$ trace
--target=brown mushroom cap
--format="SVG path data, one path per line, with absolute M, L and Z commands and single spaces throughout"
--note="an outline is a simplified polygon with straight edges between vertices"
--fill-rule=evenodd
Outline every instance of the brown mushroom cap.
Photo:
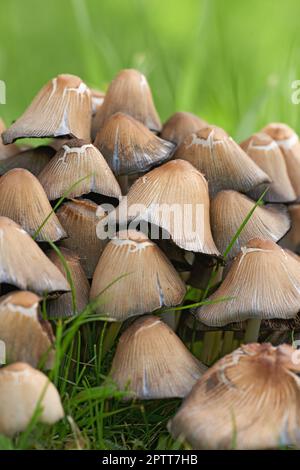
M 90 295 L 91 301 L 99 298 L 97 313 L 106 314 L 111 319 L 122 321 L 130 317 L 153 311 L 163 306 L 174 306 L 180 304 L 185 294 L 185 286 L 175 269 L 158 247 L 141 232 L 132 230 L 119 232 L 116 237 L 111 240 L 105 248 L 98 262 L 93 278 Z
M 300 251 L 300 204 L 292 204 L 288 206 L 288 211 L 291 221 L 291 229 L 284 237 L 280 242 L 280 245 L 283 247 L 299 253 Z
M 108 118 L 117 112 L 121 112 L 129 115 L 141 122 L 147 127 L 153 131 L 160 131 L 161 127 L 161 123 L 153 102 L 152 94 L 146 78 L 143 74 L 136 70 L 132 69 L 125 69 L 120 71 L 110 84 L 105 96 L 104 102 L 97 112 L 94 119 L 92 132 L 93 138 Z
M 254 343 L 243 346 L 220 360 L 201 377 L 183 403 L 176 415 L 169 423 L 168 427 L 174 438 L 185 439 L 195 449 L 275 449 L 282 445 L 300 445 L 299 433 L 300 419 L 300 396 L 299 379 L 294 372 L 299 372 L 299 353 L 289 345 L 281 345 L 276 348 L 267 343 L 263 344 Z
M 111 374 L 120 389 L 130 391 L 128 399 L 133 396 L 142 399 L 152 399 L 178 397 L 183 397 L 187 395 L 198 378 L 203 374 L 206 369 L 188 350 L 176 334 L 158 317 L 147 315 L 136 320 L 122 335 L 119 341 L 112 365 Z
M 6 145 L 5 146 L 2 139 L 2 135 L 6 128 L 4 121 L 0 118 L 0 169 L 2 165 L 2 160 L 5 160 L 15 155 L 20 152 L 20 150 L 18 146 L 14 144 Z
M 78 76 L 64 74 L 57 76 L 45 85 L 36 96 L 21 117 L 14 122 L 2 135 L 4 144 L 9 144 L 17 139 L 27 137 L 45 137 L 69 135 L 73 137 L 86 139 L 90 139 L 91 115 L 91 96 L 90 91 Z
M 173 142 L 178 145 L 189 135 L 208 125 L 204 120 L 193 114 L 188 112 L 175 112 L 164 124 L 160 135 L 162 139 L 164 139 Z
M 221 285 L 208 300 L 213 300 L 224 298 L 228 299 L 218 303 L 205 305 L 197 310 L 197 318 L 203 323 L 214 326 L 222 326 L 233 322 L 237 322 L 252 318 L 269 320 L 277 318 L 286 319 L 295 317 L 300 309 L 300 263 L 270 240 L 252 239 L 242 248 L 240 253 L 233 261 Z
M 30 171 L 33 175 L 37 176 L 49 162 L 51 157 L 56 153 L 53 148 L 49 146 L 42 145 L 35 148 L 31 148 L 24 150 L 19 150 L 16 154 L 9 157 L 3 160 L 0 160 L 0 176 L 6 173 L 10 170 L 18 168 L 22 168 Z
M 173 158 L 189 161 L 198 170 L 205 175 L 208 182 L 210 194 L 215 195 L 218 191 L 226 189 L 232 189 L 242 192 L 248 192 L 260 184 L 270 182 L 269 178 L 251 159 L 231 137 L 222 129 L 215 126 L 207 126 L 188 136 L 177 149 Z
M 131 116 L 119 112 L 111 116 L 98 131 L 94 144 L 105 157 L 111 169 L 118 175 L 144 172 L 170 158 L 174 148 L 173 144 L 158 137 L 145 126 Z
M 11 437 L 27 428 L 38 405 L 41 399 L 42 412 L 38 419 L 41 423 L 53 424 L 64 417 L 64 413 L 58 392 L 54 385 L 49 381 L 48 377 L 41 372 L 32 368 L 30 365 L 19 362 L 0 369 L 0 433 Z

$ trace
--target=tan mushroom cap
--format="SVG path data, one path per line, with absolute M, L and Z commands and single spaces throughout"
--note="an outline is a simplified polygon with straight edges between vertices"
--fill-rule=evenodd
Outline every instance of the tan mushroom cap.
M 121 112 L 129 115 L 142 123 L 147 127 L 153 131 L 160 131 L 161 127 L 160 119 L 154 105 L 151 91 L 149 85 L 145 76 L 137 70 L 131 69 L 125 69 L 120 71 L 111 83 L 106 93 L 104 101 L 102 105 L 98 110 L 94 118 L 92 134 L 94 138 L 97 132 L 104 124 L 108 118 L 117 112 Z
M 108 223 L 115 218 L 122 225 L 128 220 L 139 218 L 161 228 L 167 232 L 176 245 L 188 251 L 202 252 L 211 255 L 220 256 L 211 234 L 209 215 L 209 199 L 207 183 L 203 175 L 194 168 L 190 163 L 183 160 L 172 160 L 153 170 L 138 179 L 131 187 L 126 197 L 121 202 L 117 209 L 108 215 L 107 220 L 103 219 L 102 223 Z
M 39 175 L 39 180 L 43 187 L 49 199 L 54 200 L 60 198 L 67 192 L 69 198 L 77 197 L 92 192 L 98 193 L 113 198 L 121 199 L 121 191 L 119 185 L 106 161 L 97 148 L 87 141 L 77 139 L 73 139 L 65 143 Z
M 269 320 L 277 318 L 285 319 L 294 318 L 300 309 L 300 263 L 273 242 L 269 240 L 252 239 L 242 248 L 240 253 L 233 261 L 220 287 L 210 296 L 208 300 L 227 299 L 218 303 L 206 305 L 197 309 L 197 317 L 202 323 L 213 326 L 222 326 L 234 322 L 243 321 L 252 318 Z
M 43 145 L 35 148 L 31 148 L 24 150 L 19 149 L 17 153 L 5 159 L 0 161 L 0 176 L 6 173 L 10 170 L 17 168 L 22 168 L 30 171 L 33 175 L 37 176 L 48 163 L 55 152 L 53 148 L 49 146 Z
M 75 298 L 75 306 L 73 303 L 72 292 L 68 292 L 59 296 L 58 298 L 51 300 L 47 303 L 47 314 L 48 318 L 67 318 L 75 315 L 81 313 L 88 303 L 90 287 L 88 280 L 80 263 L 79 256 L 66 248 L 60 247 L 60 252 L 69 270 L 73 282 Z M 65 268 L 58 254 L 53 249 L 48 255 L 49 258 L 65 277 L 67 279 Z
M 292 204 L 288 206 L 288 211 L 291 221 L 291 229 L 284 237 L 280 242 L 280 245 L 283 247 L 299 253 L 300 251 L 300 204 Z
M 99 314 L 106 314 L 111 320 L 122 321 L 133 316 L 151 312 L 163 306 L 174 306 L 180 304 L 185 294 L 185 286 L 175 269 L 160 249 L 141 232 L 131 230 L 119 232 L 106 246 L 100 258 L 94 273 L 90 294 L 90 300 L 100 299 L 96 309 Z
M 191 354 L 177 335 L 158 317 L 147 315 L 136 320 L 122 335 L 119 341 L 112 365 L 111 372 L 112 377 L 120 389 L 129 391 L 128 398 L 134 397 L 141 399 L 156 399 L 161 398 L 184 397 L 188 394 L 194 384 L 206 370 L 206 366 L 202 364 Z
M 99 220 L 97 213 L 98 207 L 96 203 L 87 199 L 78 200 L 74 199 L 65 203 L 60 207 L 57 213 L 58 218 L 67 231 L 69 236 L 67 239 L 62 240 L 61 246 L 65 247 L 76 253 L 79 257 L 83 268 L 88 278 L 92 278 L 96 266 L 100 256 L 108 240 L 103 240 L 98 237 L 96 231 Z
M 2 138 L 2 134 L 6 129 L 6 127 L 4 122 L 1 117 L 0 120 L 0 169 L 2 165 L 2 160 L 5 160 L 20 152 L 20 150 L 18 146 L 14 144 L 6 145 L 4 145 Z
M 4 144 L 9 144 L 17 139 L 27 137 L 40 137 L 63 136 L 68 135 L 72 137 L 90 139 L 91 115 L 91 96 L 90 91 L 78 76 L 64 74 L 66 75 L 60 75 L 48 82 L 40 91 L 20 118 L 15 121 L 2 135 Z
M 57 241 L 67 236 L 65 231 L 54 212 L 52 212 L 52 208 L 43 187 L 35 176 L 27 170 L 18 168 L 9 171 L 0 178 L 0 216 L 8 217 L 21 225 L 32 237 L 41 226 L 42 227 L 36 237 L 36 241 Z M 42 225 L 46 219 L 51 214 L 47 221 L 43 226 Z
M 0 433 L 10 437 L 26 429 L 29 424 L 41 398 L 42 411 L 39 420 L 41 423 L 53 424 L 64 417 L 64 413 L 58 392 L 54 385 L 49 381 L 48 377 L 41 372 L 24 363 L 19 362 L 0 369 Z
M 265 127 L 263 131 L 272 137 L 277 143 L 280 149 L 284 156 L 288 174 L 298 200 L 300 199 L 300 143 L 299 138 L 296 132 L 290 127 L 283 123 L 271 123 Z
M 253 135 L 240 144 L 243 149 L 251 158 L 269 177 L 272 182 L 268 185 L 262 185 L 250 191 L 249 195 L 254 199 L 258 199 L 267 186 L 268 186 L 268 190 L 264 197 L 264 200 L 270 202 L 291 202 L 296 199 L 296 195 L 289 177 L 284 157 L 276 141 L 272 139 L 270 135 L 260 132 Z
M 16 291 L 4 296 L 0 297 L 0 340 L 4 341 L 6 349 L 6 357 L 8 362 L 25 362 L 36 368 L 40 361 L 44 361 L 45 367 L 49 369 L 52 367 L 54 359 L 54 352 L 53 345 L 54 337 L 50 323 L 41 319 L 39 304 L 41 298 L 34 294 L 28 291 Z
M 8 283 L 16 286 L 23 290 L 30 290 L 39 294 L 61 291 L 70 291 L 69 286 L 64 277 L 57 268 L 53 265 L 34 240 L 17 224 L 7 217 L 0 217 L 0 279 L 0 283 Z
M 170 158 L 174 148 L 173 144 L 158 137 L 145 126 L 131 116 L 119 112 L 111 116 L 98 131 L 94 144 L 105 157 L 111 169 L 118 175 L 144 172 Z
M 289 345 L 281 345 L 276 348 L 267 343 L 263 344 L 254 343 L 243 346 L 220 360 L 204 374 L 194 387 L 175 416 L 169 423 L 168 428 L 174 438 L 186 440 L 193 449 L 256 449 L 276 449 L 282 445 L 300 445 L 299 431 L 300 423 L 300 396 L 299 379 L 295 372 L 299 372 L 299 353 Z
M 228 246 L 249 213 L 255 205 L 255 201 L 253 201 L 244 195 L 232 190 L 221 191 L 211 200 L 211 225 L 213 237 L 220 252 L 223 253 Z M 242 246 L 245 246 L 247 242 L 253 238 L 258 237 L 276 242 L 282 238 L 287 233 L 291 226 L 290 219 L 285 205 L 275 205 L 257 206 L 232 248 L 229 254 L 230 259 L 234 257 L 239 253 Z
M 208 125 L 204 120 L 193 114 L 188 112 L 175 112 L 164 124 L 160 135 L 162 139 L 168 140 L 178 145 L 189 135 Z
M 208 126 L 193 133 L 185 139 L 177 149 L 175 153 L 174 158 L 188 161 L 204 175 L 208 181 L 210 194 L 215 195 L 219 190 L 232 189 L 242 192 L 248 192 L 260 184 L 270 182 L 269 178 L 251 159 L 231 137 L 222 129 L 215 126 Z

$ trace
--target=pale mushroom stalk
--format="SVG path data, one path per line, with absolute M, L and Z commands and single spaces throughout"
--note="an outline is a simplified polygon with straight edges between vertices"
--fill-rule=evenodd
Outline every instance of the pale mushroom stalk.
M 257 342 L 258 340 L 261 323 L 261 319 L 252 318 L 247 321 L 247 325 L 243 342 L 246 344 L 248 343 Z

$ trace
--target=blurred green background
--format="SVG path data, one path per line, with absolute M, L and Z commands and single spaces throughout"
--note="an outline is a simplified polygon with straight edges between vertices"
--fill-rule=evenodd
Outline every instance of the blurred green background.
M 283 120 L 300 130 L 299 113 L 300 107 L 291 103 L 291 82 L 300 78 L 299 62 L 300 44 L 299 18 L 300 14 L 300 1 L 294 0 L 160 0 L 1 0 L 0 33 L 0 79 L 5 80 L 7 87 L 7 105 L 0 105 L 0 113 L 8 123 L 19 115 L 44 83 L 58 74 L 67 72 L 79 75 L 90 85 L 104 89 L 120 68 L 135 67 L 145 72 L 151 85 L 158 110 L 163 120 L 177 110 L 191 111 L 222 127 L 239 139 L 258 129 L 268 121 Z

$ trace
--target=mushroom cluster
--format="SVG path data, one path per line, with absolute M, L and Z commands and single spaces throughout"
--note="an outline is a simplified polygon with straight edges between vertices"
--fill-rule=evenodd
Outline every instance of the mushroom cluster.
M 0 340 L 5 343 L 8 366 L 0 368 L 0 432 L 12 436 L 25 429 L 36 407 L 42 404 L 41 421 L 53 424 L 64 415 L 57 389 L 38 368 L 53 368 L 56 320 L 67 321 L 82 314 L 87 308 L 121 331 L 111 365 L 110 377 L 129 399 L 148 399 L 185 398 L 183 405 L 168 426 L 174 438 L 184 439 L 194 448 L 230 448 L 236 431 L 236 448 L 273 448 L 280 444 L 298 445 L 300 421 L 298 405 L 300 397 L 296 349 L 271 335 L 276 331 L 300 330 L 300 259 L 296 254 L 300 249 L 300 142 L 296 132 L 283 123 L 272 123 L 239 144 L 222 129 L 188 112 L 176 112 L 162 126 L 146 77 L 135 69 L 120 70 L 105 93 L 91 89 L 76 75 L 59 75 L 43 87 L 22 115 L 7 130 L 1 120 L 0 165 Z M 14 141 L 24 138 L 48 138 L 43 146 L 22 146 Z M 11 408 L 10 395 L 19 403 L 17 408 Z M 268 336 L 273 344 L 263 343 Z

